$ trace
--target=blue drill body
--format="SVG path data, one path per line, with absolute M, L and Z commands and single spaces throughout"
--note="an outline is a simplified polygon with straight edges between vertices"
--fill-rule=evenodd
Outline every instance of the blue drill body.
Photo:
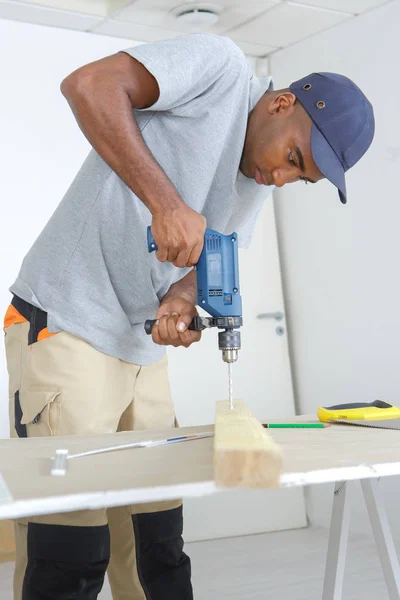
M 203 249 L 199 261 L 196 266 L 197 290 L 198 305 L 208 312 L 212 317 L 242 317 L 242 302 L 240 294 L 238 259 L 238 245 L 237 234 L 225 235 L 211 229 L 206 229 Z M 156 245 L 149 226 L 147 232 L 149 253 L 158 249 Z
M 236 362 L 240 346 L 240 334 L 236 329 L 242 325 L 242 302 L 240 292 L 238 258 L 238 237 L 236 233 L 225 235 L 211 229 L 206 229 L 203 249 L 196 269 L 198 305 L 211 315 L 211 319 L 207 318 L 196 317 L 189 328 L 196 331 L 211 327 L 217 327 L 224 330 L 219 333 L 219 347 L 222 351 L 224 362 Z M 151 232 L 150 227 L 147 229 L 147 239 L 149 253 L 158 249 Z M 147 321 L 145 326 L 147 333 L 151 333 L 151 328 L 155 321 Z
M 208 228 L 205 233 L 203 250 L 196 268 L 197 274 L 197 283 L 198 305 L 202 307 L 213 317 L 242 317 L 242 303 L 240 294 L 238 260 L 238 247 L 237 234 L 223 235 Z

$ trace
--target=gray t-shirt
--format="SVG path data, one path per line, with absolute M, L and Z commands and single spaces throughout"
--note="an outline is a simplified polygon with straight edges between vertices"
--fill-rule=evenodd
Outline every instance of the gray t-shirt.
M 165 350 L 144 333 L 143 323 L 148 318 L 154 318 L 161 300 L 171 285 L 183 277 L 188 271 L 158 261 L 154 253 L 148 254 L 146 239 L 147 226 L 151 224 L 151 212 L 93 149 L 56 210 L 24 260 L 18 277 L 10 291 L 48 312 L 48 327 L 51 332 L 64 330 L 87 341 L 102 352 L 136 364 L 147 365 L 161 359 Z M 157 80 L 160 92 L 157 102 L 148 109 L 132 111 L 145 142 L 186 203 L 207 218 L 207 226 L 223 233 L 238 232 L 240 246 L 248 246 L 257 215 L 270 190 L 243 176 L 238 170 L 244 143 L 249 113 L 265 91 L 271 87 L 271 78 L 258 79 L 253 76 L 243 53 L 230 39 L 209 34 L 193 34 L 164 41 L 141 45 L 125 51 L 144 65 Z

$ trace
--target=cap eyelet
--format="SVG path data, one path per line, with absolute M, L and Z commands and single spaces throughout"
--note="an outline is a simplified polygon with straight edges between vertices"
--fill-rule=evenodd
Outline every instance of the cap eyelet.
M 312 85 L 308 83 L 303 86 L 303 90 L 307 91 L 311 89 Z
M 324 101 L 318 101 L 316 104 L 317 108 L 322 109 L 326 107 L 324 106 L 326 106 Z

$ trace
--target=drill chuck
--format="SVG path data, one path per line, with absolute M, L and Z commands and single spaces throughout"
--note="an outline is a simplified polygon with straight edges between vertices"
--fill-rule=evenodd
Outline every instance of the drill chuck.
M 231 329 L 227 329 L 218 333 L 218 337 L 219 343 L 219 348 L 222 352 L 222 357 L 224 362 L 228 363 L 232 363 L 237 361 L 238 357 L 238 352 L 241 347 L 241 336 L 239 331 Z

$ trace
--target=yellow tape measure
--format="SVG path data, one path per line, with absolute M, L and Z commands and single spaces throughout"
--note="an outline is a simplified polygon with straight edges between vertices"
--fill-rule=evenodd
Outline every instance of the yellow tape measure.
M 318 418 L 323 422 L 339 420 L 382 420 L 400 418 L 400 408 L 380 400 L 369 403 L 352 403 L 337 405 L 329 407 L 319 407 L 317 413 Z

